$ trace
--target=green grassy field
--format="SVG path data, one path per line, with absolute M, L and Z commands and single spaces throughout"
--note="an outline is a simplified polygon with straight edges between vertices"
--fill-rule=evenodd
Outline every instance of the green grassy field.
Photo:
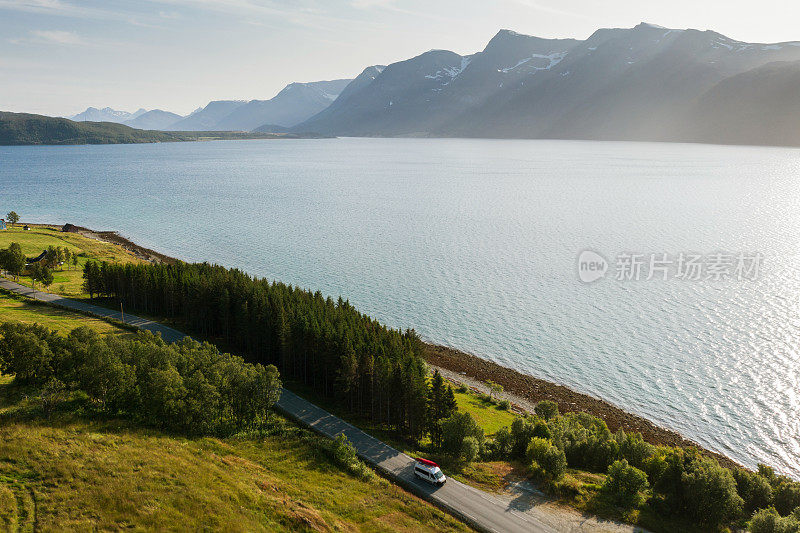
M 455 396 L 459 411 L 470 413 L 487 436 L 492 436 L 503 427 L 510 426 L 516 416 L 508 410 L 502 410 L 497 406 L 486 401 L 479 395 L 470 391 L 465 393 L 455 392 Z
M 35 257 L 50 246 L 66 247 L 79 255 L 79 262 L 77 267 L 64 265 L 62 270 L 56 269 L 53 273 L 54 281 L 48 290 L 54 293 L 70 297 L 87 297 L 82 288 L 82 273 L 83 266 L 87 260 L 107 261 L 120 263 L 141 262 L 143 261 L 120 246 L 88 238 L 75 233 L 62 233 L 59 228 L 44 226 L 34 226 L 28 231 L 23 230 L 21 224 L 0 232 L 0 248 L 7 248 L 13 241 L 20 244 L 24 253 L 29 257 Z M 18 282 L 28 286 L 32 285 L 31 279 L 23 275 Z
M 140 428 L 127 421 L 86 419 L 72 411 L 57 412 L 50 420 L 36 414 L 36 391 L 16 386 L 11 377 L 0 375 L 0 530 L 24 531 L 153 530 L 298 531 L 467 531 L 457 520 L 379 477 L 363 481 L 341 471 L 314 444 L 308 433 L 285 421 L 286 432 L 282 436 L 229 438 L 188 438 Z M 42 323 L 62 332 L 84 324 L 107 334 L 130 334 L 105 322 L 0 294 L 0 319 Z
M 35 525 L 37 530 L 112 530 L 129 528 L 151 530 L 306 531 L 465 531 L 455 520 L 381 478 L 362 482 L 340 471 L 303 440 L 292 437 L 270 437 L 262 439 L 187 439 L 129 427 L 121 423 L 64 422 L 6 422 L 0 429 L 0 525 L 7 527 Z
M 16 321 L 30 324 L 37 323 L 64 334 L 82 325 L 86 325 L 103 334 L 132 335 L 130 331 L 118 328 L 104 320 L 88 317 L 65 310 L 42 304 L 20 296 L 0 292 L 0 322 L 11 321 Z

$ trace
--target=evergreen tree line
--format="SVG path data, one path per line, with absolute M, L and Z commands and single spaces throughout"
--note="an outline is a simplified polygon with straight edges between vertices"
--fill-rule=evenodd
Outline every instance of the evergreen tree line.
M 133 339 L 100 335 L 85 326 L 74 330 L 64 337 L 43 326 L 9 322 L 0 324 L 0 372 L 14 374 L 17 383 L 42 387 L 43 409 L 49 414 L 49 409 L 77 393 L 83 394 L 93 409 L 115 416 L 127 416 L 145 425 L 199 435 L 225 435 L 259 426 L 268 417 L 271 407 L 279 398 L 281 384 L 276 367 L 248 364 L 239 357 L 221 353 L 210 343 L 201 344 L 189 338 L 170 345 L 150 332 L 141 332 Z
M 352 307 L 347 300 L 326 298 L 319 292 L 311 292 L 280 283 L 252 277 L 242 271 L 209 264 L 100 264 L 90 261 L 84 267 L 84 286 L 90 297 L 109 297 L 122 302 L 126 310 L 177 320 L 191 333 L 223 344 L 253 362 L 276 365 L 285 379 L 302 382 L 324 398 L 335 399 L 352 412 L 397 430 L 401 435 L 416 440 L 433 429 L 428 406 L 429 387 L 422 357 L 423 343 L 413 330 L 400 331 L 388 328 Z

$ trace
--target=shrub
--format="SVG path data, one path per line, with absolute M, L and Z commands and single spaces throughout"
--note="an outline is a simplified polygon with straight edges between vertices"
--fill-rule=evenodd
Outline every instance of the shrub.
M 480 445 L 477 439 L 473 436 L 468 436 L 463 439 L 462 446 L 461 455 L 466 463 L 470 463 L 474 461 L 478 456 L 480 452 Z
M 506 459 L 511 456 L 513 445 L 513 439 L 510 431 L 508 427 L 503 427 L 495 433 L 492 443 L 492 451 L 494 456 L 498 459 Z
M 640 433 L 631 433 L 627 434 L 621 429 L 613 436 L 619 447 L 619 452 L 620 456 L 628 461 L 633 466 L 639 469 L 643 467 L 645 461 L 655 453 L 656 447 L 644 441 Z
M 537 417 L 534 422 L 533 432 L 532 433 L 534 437 L 538 437 L 547 439 L 551 439 L 552 435 L 549 427 L 547 423 L 543 420 Z
M 558 416 L 559 412 L 558 406 L 555 402 L 548 400 L 544 400 L 537 403 L 534 409 L 534 411 L 538 416 L 547 421 L 548 421 L 557 416 Z
M 731 471 L 737 485 L 737 492 L 744 502 L 743 510 L 748 516 L 756 510 L 768 507 L 773 504 L 773 490 L 769 480 L 765 477 L 757 473 L 752 472 L 742 468 L 736 468 Z
M 464 449 L 464 440 L 468 437 L 474 437 L 480 446 L 483 442 L 484 438 L 484 432 L 469 413 L 456 412 L 442 422 L 442 431 L 443 435 L 442 444 L 442 450 L 453 457 L 460 457 Z
M 511 405 L 509 401 L 505 399 L 504 399 L 499 402 L 498 407 L 501 410 L 507 411 L 510 410 Z
M 526 458 L 529 464 L 532 462 L 536 461 L 543 456 L 552 445 L 551 441 L 541 438 L 533 438 L 529 441 L 529 445 L 526 451 Z
M 785 479 L 778 484 L 774 492 L 774 502 L 776 510 L 782 515 L 787 515 L 800 506 L 800 483 L 790 481 Z
M 521 458 L 525 456 L 530 441 L 534 436 L 535 425 L 531 419 L 518 417 L 511 423 L 512 456 L 516 458 Z
M 616 504 L 629 508 L 637 507 L 641 502 L 640 493 L 648 487 L 647 475 L 642 471 L 630 465 L 627 460 L 623 459 L 614 462 L 609 468 L 607 477 L 602 487 L 602 491 L 608 495 Z
M 464 394 L 469 392 L 469 388 L 465 385 L 464 384 L 460 384 L 456 389 L 456 392 Z
M 564 452 L 545 439 L 534 437 L 530 442 L 526 455 L 532 469 L 547 481 L 557 481 L 561 479 L 566 472 L 567 462 Z
M 663 455 L 655 456 L 645 463 L 649 475 L 654 477 L 653 492 L 662 499 L 665 511 L 673 514 L 684 513 L 701 524 L 714 527 L 735 519 L 741 514 L 744 502 L 737 492 L 736 483 L 730 471 L 720 466 L 716 460 L 702 456 L 695 450 L 687 450 L 674 448 L 666 451 Z
M 51 378 L 43 387 L 40 394 L 42 409 L 48 419 L 58 405 L 65 400 L 67 396 L 65 384 L 56 378 Z
M 736 490 L 736 484 L 729 470 L 720 466 L 715 460 L 704 458 L 695 464 L 693 469 L 684 474 L 683 482 L 687 496 L 687 506 L 691 514 L 701 523 L 716 525 L 735 519 L 742 512 L 743 502 Z
M 775 485 L 777 482 L 777 477 L 773 468 L 764 464 L 759 463 L 757 466 L 758 468 L 758 474 L 765 478 L 769 481 L 771 485 Z
M 586 413 L 569 413 L 551 420 L 549 424 L 553 442 L 564 451 L 570 466 L 584 468 L 604 473 L 612 463 L 619 458 L 619 446 L 605 423 L 598 418 Z
M 334 462 L 339 466 L 355 476 L 364 479 L 369 479 L 375 474 L 371 469 L 358 458 L 355 449 L 344 434 L 339 434 L 329 445 L 329 453 Z
M 752 517 L 748 525 L 748 530 L 752 533 L 796 533 L 800 532 L 800 520 L 794 514 L 787 517 L 781 517 L 777 510 L 773 506 L 757 511 Z

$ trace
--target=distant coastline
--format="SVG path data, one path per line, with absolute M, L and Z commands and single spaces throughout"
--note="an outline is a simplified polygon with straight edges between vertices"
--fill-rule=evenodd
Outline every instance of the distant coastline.
M 729 468 L 742 466 L 731 458 L 710 450 L 674 431 L 657 425 L 644 417 L 633 414 L 609 402 L 555 383 L 505 367 L 494 362 L 453 348 L 433 343 L 426 343 L 426 350 L 422 357 L 433 367 L 447 370 L 452 374 L 449 379 L 467 384 L 485 383 L 490 380 L 502 385 L 512 403 L 517 404 L 518 410 L 529 411 L 530 405 L 543 400 L 555 400 L 562 412 L 587 412 L 605 421 L 612 432 L 621 429 L 627 432 L 639 432 L 650 444 L 683 447 L 693 447 L 718 460 L 721 465 Z M 70 224 L 60 226 L 49 224 L 34 224 L 54 228 L 59 228 L 88 237 L 118 245 L 147 261 L 173 263 L 178 259 L 138 245 L 114 231 L 98 231 Z
M 319 138 L 326 137 L 313 133 L 292 133 L 213 131 L 173 131 L 139 130 L 121 124 L 108 122 L 77 122 L 64 118 L 56 118 L 33 114 L 4 112 L 0 111 L 0 146 L 51 145 L 122 144 L 133 144 L 222 140 L 281 139 Z

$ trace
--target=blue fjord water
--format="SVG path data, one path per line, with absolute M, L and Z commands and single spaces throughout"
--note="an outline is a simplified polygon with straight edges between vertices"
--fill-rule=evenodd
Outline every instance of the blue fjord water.
M 395 327 L 414 327 L 426 339 L 456 347 L 613 402 L 750 466 L 763 461 L 800 478 L 800 149 L 663 144 L 501 140 L 331 139 L 279 141 L 236 141 L 142 145 L 54 147 L 0 147 L 0 211 L 20 211 L 24 220 L 75 224 L 118 231 L 135 242 L 190 261 L 211 261 L 348 299 L 360 309 Z M 762 253 L 763 264 L 756 280 L 614 280 L 615 258 L 621 253 L 707 253 Z M 576 258 L 581 249 L 596 250 L 610 261 L 607 277 L 589 285 L 578 280 Z

